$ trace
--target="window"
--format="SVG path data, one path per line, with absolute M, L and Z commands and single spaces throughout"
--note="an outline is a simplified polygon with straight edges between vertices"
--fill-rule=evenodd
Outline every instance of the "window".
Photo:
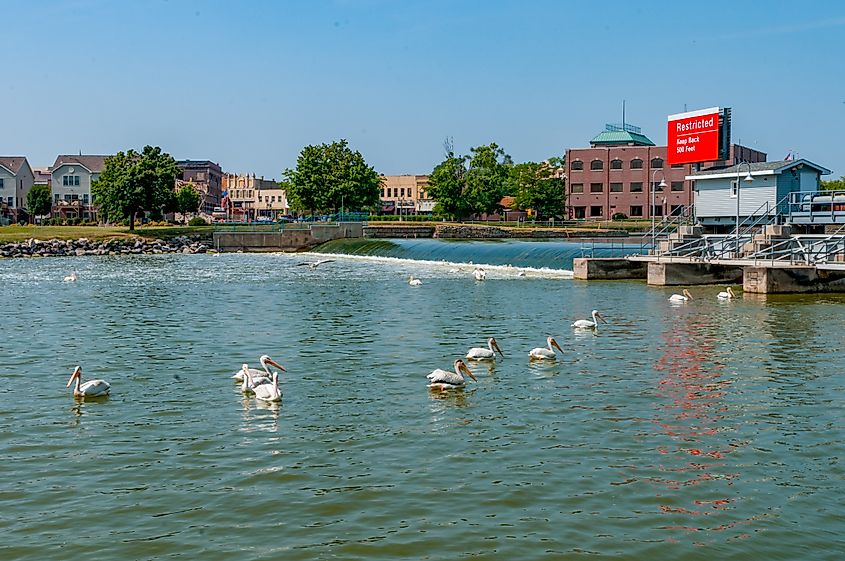
M 4 179 L 2 178 L 0 178 L 0 188 L 1 190 L 4 186 Z
M 198 172 L 196 175 L 197 180 L 202 181 L 204 181 L 206 177 L 206 174 L 203 172 Z
M 730 197 L 732 198 L 736 198 L 737 196 L 737 182 L 736 180 L 732 180 L 730 184 Z
M 381 191 L 381 196 L 384 198 L 386 195 L 386 191 L 387 190 L 383 189 Z M 259 199 L 260 201 L 260 198 Z
M 603 168 L 603 160 L 599 160 L 595 159 L 597 160 L 592 160 L 590 164 L 590 169 L 593 170 L 602 170 Z
M 604 187 L 603 183 L 591 183 L 590 188 L 590 192 L 593 193 L 599 193 L 603 192 L 603 187 Z
M 679 216 L 683 214 L 684 209 L 684 205 L 671 205 L 670 215 L 673 216 Z
M 10 207 L 14 207 L 14 197 L 10 196 L 7 199 L 7 205 Z
M 620 181 L 615 183 L 610 183 L 610 187 L 609 188 L 610 192 L 622 192 L 623 190 L 623 185 Z
M 56 204 L 58 203 L 60 199 L 60 195 L 57 193 L 55 194 L 54 195 L 54 204 Z
M 571 164 L 570 170 L 574 171 L 578 171 L 583 170 L 583 162 L 580 160 L 574 160 Z
M 643 162 L 640 158 L 636 158 L 631 160 L 630 165 L 630 169 L 642 169 L 643 167 Z
M 405 188 L 401 188 L 400 191 L 400 196 L 403 197 L 405 196 Z
M 571 185 L 571 193 L 583 193 L 584 191 L 584 187 L 582 183 L 574 183 L 572 184 Z
M 88 194 L 83 194 L 82 196 L 82 200 L 84 204 L 88 204 L 89 200 L 89 198 Z
M 662 192 L 664 187 L 660 186 L 660 182 L 652 182 L 652 188 L 654 192 Z
M 598 217 L 603 216 L 603 207 L 601 206 L 591 206 L 590 209 L 590 216 L 593 217 L 600 216 Z
M 630 192 L 642 192 L 643 190 L 643 183 L 641 182 L 631 182 L 630 185 Z
M 683 191 L 684 189 L 684 182 L 682 181 L 672 181 L 671 184 L 671 191 Z
M 635 206 L 630 206 L 629 216 L 632 217 L 642 217 L 643 215 L 643 208 L 640 204 Z
M 574 207 L 574 218 L 577 219 L 583 219 L 586 217 L 585 210 L 586 212 L 586 207 L 582 206 L 578 206 Z
M 651 168 L 656 168 L 658 169 L 663 168 L 664 163 L 663 159 L 659 158 L 653 158 L 651 161 Z
M 663 209 L 662 205 L 657 204 L 659 205 L 654 205 L 652 208 L 652 216 L 660 217 L 663 216 Z
M 610 169 L 615 170 L 621 170 L 623 166 L 623 165 L 622 161 L 618 159 L 615 159 L 611 161 L 610 165 Z

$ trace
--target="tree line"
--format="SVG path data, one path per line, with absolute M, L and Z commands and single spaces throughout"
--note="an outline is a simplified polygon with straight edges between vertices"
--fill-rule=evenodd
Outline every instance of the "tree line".
M 445 218 L 460 220 L 475 215 L 494 213 L 501 209 L 500 202 L 504 196 L 513 196 L 519 209 L 532 209 L 541 217 L 561 216 L 565 209 L 564 186 L 561 172 L 564 162 L 559 158 L 550 158 L 543 162 L 514 163 L 509 155 L 495 143 L 471 148 L 468 155 L 456 155 L 450 140 L 446 142 L 444 160 L 435 167 L 429 178 L 428 194 L 435 202 L 434 213 Z M 139 152 L 133 149 L 122 151 L 106 159 L 104 170 L 92 185 L 92 202 L 103 220 L 114 222 L 126 221 L 133 231 L 139 213 L 149 213 L 155 218 L 171 212 L 192 213 L 198 210 L 201 196 L 190 183 L 174 189 L 179 170 L 174 158 L 159 147 L 146 146 Z M 295 168 L 283 170 L 284 179 L 279 186 L 285 190 L 290 207 L 297 212 L 315 214 L 343 210 L 380 212 L 382 177 L 343 139 L 336 142 L 305 146 L 298 156 Z M 52 206 L 50 187 L 38 184 L 29 191 L 26 209 L 33 215 L 49 214 Z

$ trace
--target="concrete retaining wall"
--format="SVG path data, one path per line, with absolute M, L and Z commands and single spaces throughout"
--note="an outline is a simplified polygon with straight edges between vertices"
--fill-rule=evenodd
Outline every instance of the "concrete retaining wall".
M 582 280 L 611 280 L 634 279 L 647 279 L 647 262 L 632 261 L 622 258 L 574 258 L 573 263 L 574 278 Z
M 741 267 L 736 266 L 718 265 L 706 263 L 680 263 L 648 262 L 647 284 L 651 285 L 666 286 L 689 285 L 724 284 L 737 284 L 743 281 L 743 271 Z
M 213 237 L 214 248 L 226 252 L 237 251 L 256 252 L 279 251 L 306 251 L 326 242 L 336 239 L 349 238 L 361 238 L 363 234 L 363 228 L 361 223 L 341 223 L 337 224 L 317 224 L 299 228 L 287 228 L 278 232 L 214 232 Z
M 785 268 L 747 267 L 744 272 L 743 281 L 743 292 L 768 294 L 779 293 L 845 292 L 845 271 L 835 271 L 819 270 L 814 267 L 793 267 Z

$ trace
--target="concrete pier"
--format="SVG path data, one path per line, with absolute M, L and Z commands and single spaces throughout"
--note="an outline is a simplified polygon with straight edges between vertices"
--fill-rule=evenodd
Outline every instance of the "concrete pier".
M 759 267 L 749 266 L 744 269 L 743 282 L 743 291 L 749 293 L 767 294 L 778 293 L 807 293 L 830 292 L 845 292 L 845 270 L 824 270 L 811 266 L 765 267 Z
M 648 262 L 647 284 L 659 286 L 694 285 L 719 284 L 739 284 L 743 278 L 743 270 L 741 266 L 715 264 L 703 262 L 653 262 Z
M 581 280 L 612 280 L 635 279 L 647 279 L 647 263 L 634 261 L 623 258 L 574 258 L 573 263 L 574 278 Z

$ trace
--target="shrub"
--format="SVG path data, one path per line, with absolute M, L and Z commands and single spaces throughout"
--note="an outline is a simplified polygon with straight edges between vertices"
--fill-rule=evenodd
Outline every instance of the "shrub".
M 188 226 L 205 226 L 208 224 L 204 218 L 198 216 L 190 219 L 189 223 L 188 221 Z
M 625 220 L 629 218 L 626 214 L 619 212 L 612 214 L 612 220 Z

